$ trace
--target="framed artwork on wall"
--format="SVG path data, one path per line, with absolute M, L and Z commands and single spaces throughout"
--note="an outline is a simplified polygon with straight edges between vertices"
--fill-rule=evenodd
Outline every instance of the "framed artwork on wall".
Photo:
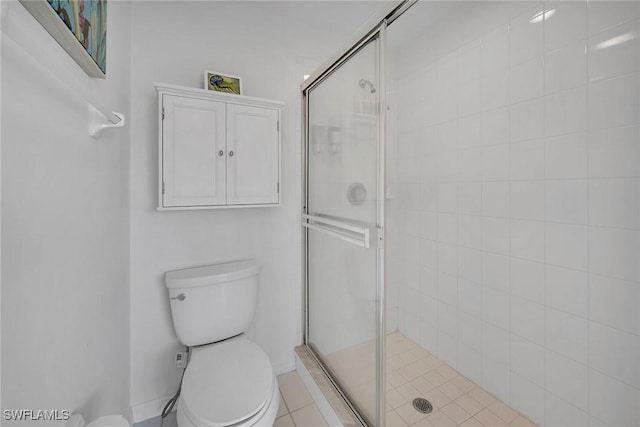
M 105 78 L 106 74 L 107 15 L 107 0 L 20 0 L 21 3 L 79 65 L 90 77 Z
M 210 90 L 234 94 L 242 95 L 242 81 L 241 77 L 214 71 L 204 70 L 204 88 Z

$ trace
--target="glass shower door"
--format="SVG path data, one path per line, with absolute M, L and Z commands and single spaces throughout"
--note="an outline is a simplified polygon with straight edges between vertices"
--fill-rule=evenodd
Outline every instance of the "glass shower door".
M 350 402 L 371 426 L 376 424 L 380 389 L 379 330 L 381 299 L 381 250 L 378 246 L 378 234 L 381 218 L 378 196 L 379 188 L 379 93 L 376 86 L 378 81 L 379 40 L 374 37 L 307 92 L 307 130 L 306 207 L 303 222 L 306 229 L 307 319 L 306 342 Z

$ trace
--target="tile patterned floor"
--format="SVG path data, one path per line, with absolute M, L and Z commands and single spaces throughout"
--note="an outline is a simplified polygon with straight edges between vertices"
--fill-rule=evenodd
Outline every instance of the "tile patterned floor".
M 280 405 L 274 427 L 328 427 L 328 425 L 320 413 L 317 407 L 296 371 L 293 371 L 279 376 L 278 379 L 281 396 Z
M 444 363 L 432 354 L 398 332 L 387 335 L 387 427 L 403 427 L 407 426 L 428 427 L 534 427 L 534 424 L 504 403 Z M 435 408 L 431 414 L 421 414 L 412 407 L 412 400 L 417 397 L 423 397 L 429 400 Z

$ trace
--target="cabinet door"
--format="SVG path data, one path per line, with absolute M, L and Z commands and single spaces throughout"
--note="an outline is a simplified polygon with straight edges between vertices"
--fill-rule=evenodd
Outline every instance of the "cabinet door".
M 279 202 L 279 110 L 231 104 L 227 104 L 227 204 L 232 205 L 259 204 L 274 204 Z
M 226 155 L 225 144 L 225 103 L 167 95 L 163 95 L 162 157 L 163 195 L 163 207 L 222 205 L 226 204 L 225 195 L 225 159 Z

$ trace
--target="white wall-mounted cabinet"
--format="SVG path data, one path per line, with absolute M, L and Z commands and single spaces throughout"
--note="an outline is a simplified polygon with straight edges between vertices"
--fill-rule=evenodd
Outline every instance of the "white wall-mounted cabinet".
M 280 118 L 282 102 L 156 83 L 159 99 L 159 210 L 275 206 L 280 204 Z

